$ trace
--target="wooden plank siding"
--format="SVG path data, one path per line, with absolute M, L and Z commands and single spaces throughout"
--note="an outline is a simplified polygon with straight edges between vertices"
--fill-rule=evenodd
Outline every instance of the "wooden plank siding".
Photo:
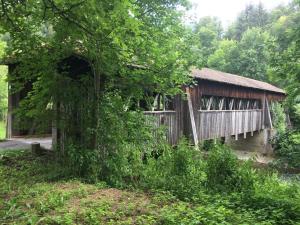
M 254 110 L 233 110 L 235 111 L 227 110 L 200 110 L 196 112 L 195 116 L 195 120 L 197 131 L 199 141 L 219 138 L 229 136 L 243 134 L 250 132 L 258 131 L 262 129 L 262 118 L 263 110 L 259 109 Z M 180 121 L 175 111 L 147 111 L 143 113 L 145 114 L 147 123 L 152 125 L 155 129 L 154 130 L 154 137 L 157 137 L 156 129 L 162 126 L 166 129 L 165 137 L 168 142 L 172 145 L 176 145 L 178 142 L 182 134 L 181 130 Z
M 172 145 L 176 145 L 177 144 L 181 134 L 180 127 L 180 121 L 178 118 L 176 111 L 145 111 L 144 114 L 146 118 L 146 123 L 152 125 L 154 129 L 154 138 L 156 138 L 161 134 L 156 133 L 159 131 L 157 129 L 160 127 L 165 128 L 165 137 L 168 142 Z
M 196 123 L 198 135 L 198 140 L 203 140 L 214 139 L 233 135 L 237 135 L 249 132 L 257 131 L 262 129 L 262 114 L 263 112 L 260 108 L 255 110 L 233 110 L 235 111 L 227 110 L 198 110 L 196 114 Z

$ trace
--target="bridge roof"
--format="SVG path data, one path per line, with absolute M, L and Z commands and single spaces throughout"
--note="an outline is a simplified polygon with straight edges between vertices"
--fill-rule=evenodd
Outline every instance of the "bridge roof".
M 282 94 L 285 94 L 285 91 L 279 88 L 268 83 L 256 80 L 241 76 L 223 72 L 207 68 L 204 68 L 200 70 L 198 69 L 192 69 L 192 77 L 201 79 L 206 80 L 229 84 L 234 85 L 250 88 L 258 89 L 263 90 L 274 92 Z

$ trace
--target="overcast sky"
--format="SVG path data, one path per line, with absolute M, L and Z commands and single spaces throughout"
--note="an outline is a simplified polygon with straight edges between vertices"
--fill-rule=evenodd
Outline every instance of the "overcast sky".
M 236 18 L 240 11 L 244 9 L 246 5 L 251 4 L 249 3 L 258 4 L 260 1 L 268 11 L 269 10 L 281 4 L 287 4 L 292 0 L 188 0 L 192 3 L 193 7 L 188 14 L 188 21 L 192 20 L 196 20 L 201 17 L 208 16 L 215 16 L 219 18 L 222 22 L 223 26 L 226 27 Z

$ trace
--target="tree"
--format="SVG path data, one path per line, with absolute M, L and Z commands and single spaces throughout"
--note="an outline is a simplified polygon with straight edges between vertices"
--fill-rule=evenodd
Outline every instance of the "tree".
M 208 66 L 211 68 L 215 68 L 215 69 L 230 73 L 239 74 L 239 68 L 237 67 L 239 59 L 239 51 L 237 42 L 233 40 L 225 40 L 227 39 L 220 41 L 217 49 L 213 54 L 209 56 L 208 61 Z
M 216 17 L 211 17 L 208 16 L 200 18 L 198 22 L 194 25 L 194 30 L 195 28 L 196 33 L 203 27 L 205 27 L 217 34 L 217 38 L 220 39 L 222 38 L 223 30 L 223 28 L 220 20 Z
M 267 73 L 270 57 L 269 49 L 273 42 L 272 37 L 266 32 L 258 28 L 253 28 L 248 30 L 244 33 L 240 42 L 238 46 L 240 53 L 239 60 L 236 62 L 238 65 L 239 74 L 248 77 L 255 79 L 264 81 L 268 81 Z
M 217 44 L 221 37 L 222 33 L 222 27 L 220 22 L 217 18 L 207 17 L 203 17 L 196 23 L 193 31 L 194 33 L 194 43 L 193 47 L 198 50 L 198 56 L 195 56 L 201 59 L 196 65 L 198 67 L 207 66 L 207 62 L 209 55 L 210 55 L 215 51 Z
M 271 59 L 270 63 L 271 67 L 269 71 L 269 76 L 272 81 L 284 87 L 287 91 L 287 100 L 286 105 L 288 109 L 295 126 L 299 129 L 300 119 L 298 112 L 300 103 L 300 70 L 299 66 L 300 62 L 300 30 L 298 24 L 300 17 L 300 13 L 299 9 L 300 3 L 299 1 L 295 1 L 295 7 L 293 11 L 289 14 L 280 17 L 272 27 L 274 35 L 278 44 L 276 48 L 271 52 Z
M 265 28 L 268 23 L 268 14 L 261 3 L 257 5 L 250 4 L 246 6 L 245 10 L 242 11 L 237 18 L 237 20 L 229 27 L 227 32 L 226 37 L 232 39 L 241 40 L 242 37 L 244 32 L 251 28 L 257 27 L 258 28 Z
M 19 113 L 20 118 L 28 117 L 39 122 L 53 120 L 63 134 L 57 146 L 63 156 L 85 171 L 90 170 L 99 173 L 106 178 L 110 175 L 115 176 L 121 176 L 126 170 L 121 165 L 127 165 L 130 152 L 128 146 L 134 145 L 134 149 L 144 151 L 141 147 L 142 124 L 136 115 L 128 110 L 140 99 L 145 97 L 145 93 L 158 93 L 162 92 L 172 95 L 181 91 L 179 87 L 184 81 L 188 80 L 189 56 L 188 39 L 181 21 L 181 13 L 177 9 L 181 6 L 187 5 L 185 0 L 137 0 L 133 1 L 105 0 L 101 1 L 95 0 L 53 0 L 6 1 L 2 0 L 0 8 L 1 20 L 0 24 L 11 37 L 9 44 L 9 55 L 14 56 L 18 61 L 17 74 L 17 80 L 13 80 L 13 89 L 16 90 L 28 81 L 33 82 L 33 89 L 22 103 Z M 74 53 L 78 54 L 87 60 L 92 69 L 87 74 L 83 74 L 76 80 L 58 69 L 58 64 Z M 138 69 L 132 69 L 132 65 L 138 65 Z

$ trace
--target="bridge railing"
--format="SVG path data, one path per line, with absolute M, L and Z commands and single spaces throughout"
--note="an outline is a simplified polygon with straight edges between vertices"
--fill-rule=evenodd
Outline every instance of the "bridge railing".
M 158 128 L 160 127 L 165 128 L 165 137 L 168 142 L 172 145 L 176 145 L 180 135 L 179 122 L 178 118 L 177 120 L 177 115 L 175 111 L 145 111 L 144 114 L 146 117 L 146 123 L 151 124 L 152 127 L 153 125 L 154 131 L 154 137 L 161 134 L 158 133 Z
M 200 140 L 206 140 L 229 136 L 234 135 L 245 134 L 249 132 L 253 133 L 254 132 L 262 129 L 263 122 L 262 120 L 263 110 L 259 109 L 253 109 L 249 110 L 200 110 L 195 113 L 195 122 L 198 138 Z M 146 123 L 153 126 L 154 137 L 158 137 L 162 133 L 158 133 L 159 127 L 165 128 L 165 137 L 168 142 L 173 145 L 177 144 L 181 134 L 182 134 L 181 129 L 180 123 L 183 118 L 178 117 L 175 111 L 145 111 L 144 114 L 146 117 Z M 189 123 L 189 120 L 184 122 Z
M 252 133 L 255 131 L 262 129 L 262 119 L 263 111 L 260 109 L 252 109 L 250 110 L 201 110 L 197 111 L 195 118 L 196 125 L 197 129 L 198 139 L 201 140 L 205 140 L 234 135 L 242 134 L 246 135 L 247 131 Z

